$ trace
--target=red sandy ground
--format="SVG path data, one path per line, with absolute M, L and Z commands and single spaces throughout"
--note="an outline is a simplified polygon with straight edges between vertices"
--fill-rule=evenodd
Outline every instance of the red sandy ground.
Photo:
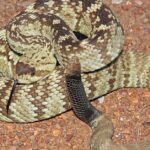
M 59 116 L 49 120 L 35 123 L 25 124 L 20 124 L 0 122 L 0 150 L 89 150 L 89 145 L 91 130 L 88 126 L 75 117 L 72 111 L 70 111 Z M 115 127 L 115 133 L 113 138 L 116 143 L 131 143 L 150 138 L 150 127 L 143 125 L 143 121 L 150 121 L 150 90 L 146 89 L 122 89 L 107 95 L 105 99 L 104 103 L 101 104 L 97 101 L 93 102 L 96 107 L 102 110 L 112 119 Z M 104 0 L 112 9 L 117 15 L 120 19 L 125 31 L 126 41 L 124 50 L 134 49 L 140 51 L 146 52 L 150 52 L 150 10 L 149 8 L 150 4 L 150 0 L 125 0 L 120 4 L 112 4 L 110 0 Z M 4 26 L 8 22 L 17 14 L 34 0 L 0 0 L 0 27 Z

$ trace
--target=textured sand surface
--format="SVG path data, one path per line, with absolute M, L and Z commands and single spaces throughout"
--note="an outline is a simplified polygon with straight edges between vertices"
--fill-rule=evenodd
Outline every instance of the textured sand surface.
M 20 124 L 0 122 L 0 150 L 89 150 L 89 145 L 91 130 L 88 126 L 75 117 L 72 110 L 57 117 L 45 121 L 28 124 Z M 102 110 L 110 117 L 112 118 L 115 128 L 115 133 L 113 138 L 116 143 L 131 143 L 150 138 L 150 126 L 143 125 L 144 121 L 150 121 L 150 90 L 146 89 L 123 89 L 114 92 L 105 96 L 105 100 L 102 104 L 97 101 L 93 102 L 96 107 Z M 120 19 L 125 31 L 126 39 L 124 49 L 126 50 L 133 49 L 145 52 L 150 50 L 150 11 L 149 7 L 150 5 L 150 1 L 146 0 L 123 0 L 123 2 L 118 4 L 112 4 L 112 0 L 104 0 L 112 9 L 117 15 Z M 0 27 L 4 26 L 8 22 L 16 15 L 34 0 L 0 0 Z

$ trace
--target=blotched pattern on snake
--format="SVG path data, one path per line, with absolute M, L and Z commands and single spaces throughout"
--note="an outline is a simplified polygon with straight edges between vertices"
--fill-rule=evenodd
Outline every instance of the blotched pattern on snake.
M 0 98 L 0 120 L 11 122 L 22 122 L 24 123 L 38 121 L 55 116 L 71 108 L 65 83 L 65 69 L 76 56 L 79 60 L 81 65 L 81 73 L 82 79 L 88 100 L 91 100 L 123 87 L 150 87 L 150 82 L 149 78 L 150 72 L 150 55 L 134 51 L 126 51 L 122 52 L 124 40 L 124 35 L 123 30 L 117 18 L 107 6 L 100 0 L 62 0 L 58 1 L 54 0 L 38 0 L 33 4 L 28 6 L 26 10 L 22 12 L 17 16 L 4 28 L 0 30 Z M 83 40 L 79 40 L 74 33 L 79 32 L 87 37 Z M 15 81 L 17 81 L 17 84 L 12 94 L 12 91 Z M 9 99 L 10 101 L 9 109 L 7 111 Z

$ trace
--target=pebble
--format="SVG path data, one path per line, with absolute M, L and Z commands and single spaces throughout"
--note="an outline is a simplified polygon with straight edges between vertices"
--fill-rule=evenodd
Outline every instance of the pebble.
M 89 143 L 91 131 L 90 128 L 85 129 L 85 125 L 75 118 L 72 111 L 69 111 L 61 116 L 42 122 L 34 123 L 27 125 L 20 125 L 16 124 L 0 122 L 0 150 L 35 150 L 39 149 L 46 150 L 55 150 L 59 149 L 64 150 L 89 150 Z M 118 143 L 129 143 L 135 141 L 137 138 L 135 134 L 135 125 L 139 120 L 139 122 L 150 121 L 149 119 L 150 109 L 147 107 L 147 109 L 143 109 L 143 106 L 149 106 L 150 90 L 143 91 L 140 94 L 138 90 L 135 95 L 139 95 L 140 104 L 132 102 L 133 95 L 128 93 L 117 91 L 118 94 L 109 96 L 109 99 L 105 97 L 104 105 L 100 107 L 110 116 L 114 122 L 115 128 L 114 140 Z M 134 49 L 133 44 L 134 39 L 139 39 L 134 41 L 138 42 L 135 44 L 140 46 L 138 49 L 149 52 L 149 39 L 148 41 L 150 30 L 148 25 L 149 17 L 149 10 L 150 0 L 144 0 L 110 0 L 115 5 L 121 3 L 122 7 L 112 6 L 117 8 L 118 13 L 115 14 L 121 16 L 127 39 L 126 49 Z M 16 15 L 21 8 L 25 7 L 23 0 L 12 0 L 17 1 L 17 5 L 15 5 L 9 0 L 4 1 L 0 0 L 0 9 L 1 7 L 0 20 L 1 26 L 14 16 Z M 140 140 L 147 138 L 148 140 L 149 130 L 149 125 L 148 127 L 144 124 L 139 126 L 138 129 L 141 133 L 138 133 Z M 123 110 L 127 110 L 129 103 L 135 108 L 129 108 L 129 110 L 123 114 Z M 124 128 L 131 133 L 131 134 L 124 132 Z M 2 6 L 7 6 L 9 11 L 5 11 L 6 8 Z M 140 25 L 144 28 L 138 31 Z M 25 0 L 25 2 L 30 2 L 34 0 Z M 112 113 L 115 111 L 119 112 L 114 114 L 118 115 L 116 116 Z M 100 99 L 100 103 L 103 103 L 103 99 L 104 98 Z M 61 129 L 55 125 L 58 124 L 61 126 Z M 126 123 L 120 121 L 120 119 L 126 121 Z M 17 141 L 23 141 L 23 146 L 22 144 Z M 140 16 L 145 15 L 145 18 Z M 16 131 L 20 133 L 18 134 L 16 134 Z M 133 21 L 137 18 L 136 22 Z M 19 135 L 21 133 L 26 133 L 24 134 Z M 122 107 L 118 104 L 122 104 Z M 124 107 L 125 103 L 127 107 Z M 130 109 L 133 110 L 130 113 Z M 40 135 L 43 138 L 39 138 Z M 108 99 L 108 101 L 105 100 Z M 126 116 L 126 118 L 123 117 Z
M 139 5 L 140 6 L 144 3 L 140 0 L 135 0 L 135 3 Z
M 17 150 L 17 146 L 10 146 L 8 150 Z
M 123 2 L 123 0 L 112 0 L 112 3 L 115 4 L 119 4 Z
M 56 130 L 53 130 L 53 134 L 56 138 L 57 137 L 61 134 L 61 131 L 58 129 L 54 129 Z
M 103 96 L 99 98 L 98 97 L 98 101 L 101 105 L 104 101 L 104 96 Z

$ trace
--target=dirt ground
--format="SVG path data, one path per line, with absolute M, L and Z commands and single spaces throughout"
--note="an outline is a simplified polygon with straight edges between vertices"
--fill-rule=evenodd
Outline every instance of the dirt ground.
M 27 124 L 21 124 L 0 122 L 0 150 L 89 150 L 89 145 L 91 130 L 88 126 L 75 117 L 72 110 L 57 117 L 45 121 Z M 146 89 L 122 89 L 106 95 L 104 102 L 101 100 L 96 100 L 93 104 L 99 109 L 106 113 L 112 120 L 114 124 L 115 128 L 115 133 L 113 139 L 116 143 L 137 143 L 141 140 L 150 138 L 150 126 L 144 125 L 144 121 L 150 121 L 150 90 Z M 150 4 L 150 0 L 123 0 L 123 2 L 119 4 L 113 4 L 111 0 L 104 0 L 104 2 L 110 6 L 115 13 L 119 17 L 124 28 L 126 39 L 124 50 L 134 49 L 138 51 L 150 52 L 150 10 L 149 8 Z M 16 15 L 28 5 L 35 0 L 0 0 L 0 28 L 6 24 Z

